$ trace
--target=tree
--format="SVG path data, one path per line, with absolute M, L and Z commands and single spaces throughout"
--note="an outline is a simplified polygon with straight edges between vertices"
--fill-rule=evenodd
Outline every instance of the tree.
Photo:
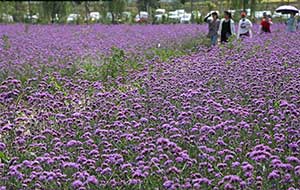
M 28 5 L 28 10 L 30 18 L 31 20 L 32 14 L 32 10 L 30 0 L 27 1 Z
M 159 1 L 157 0 L 137 0 L 137 7 L 139 11 L 148 11 L 149 8 L 157 8 L 159 3 Z
M 120 14 L 124 11 L 127 1 L 128 0 L 106 0 L 106 1 L 108 5 L 108 12 L 110 12 L 112 17 L 112 23 L 116 23 L 116 18 L 119 16 L 117 15 L 122 15 Z
M 86 20 L 87 25 L 89 21 L 89 14 L 90 12 L 89 7 L 89 3 L 88 5 L 89 1 L 85 1 L 85 5 L 84 3 L 85 8 Z
M 190 0 L 191 10 L 191 14 L 192 12 L 193 13 L 194 6 L 193 4 L 194 0 Z M 194 22 L 194 18 L 193 14 L 192 15 L 191 18 L 191 22 Z
M 249 0 L 251 1 L 250 5 L 251 13 L 251 17 L 253 18 L 256 16 L 254 15 L 256 10 L 256 5 L 257 1 L 255 0 Z
M 249 0 L 243 0 L 243 10 L 246 10 L 249 3 Z
M 140 14 L 140 11 L 146 11 L 151 14 L 150 15 L 150 16 L 153 20 L 154 22 L 155 18 L 154 11 L 153 9 L 156 9 L 159 5 L 159 0 L 137 0 L 137 7 L 139 11 Z
M 42 4 L 42 11 L 44 20 L 47 21 L 51 20 L 52 24 L 54 22 L 56 18 L 56 14 L 60 16 L 60 17 L 65 16 L 66 12 L 66 2 L 60 1 L 43 1 Z
M 21 11 L 22 2 L 18 1 L 14 1 L 14 8 L 13 17 L 15 22 L 20 22 L 22 20 L 22 16 Z

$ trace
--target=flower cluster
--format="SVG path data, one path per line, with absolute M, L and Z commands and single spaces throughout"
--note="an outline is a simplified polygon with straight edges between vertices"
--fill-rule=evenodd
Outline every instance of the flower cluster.
M 76 76 L 61 76 L 58 70 L 23 81 L 19 80 L 15 76 L 7 77 L 0 83 L 0 189 L 7 189 L 191 189 L 295 189 L 300 187 L 300 66 L 299 33 L 286 35 L 279 25 L 275 26 L 272 34 L 258 36 L 239 42 L 233 42 L 234 48 L 227 46 L 213 48 L 209 51 L 204 51 L 163 62 L 154 60 L 145 65 L 145 69 L 137 71 L 128 76 L 126 84 L 117 81 L 117 87 L 106 89 L 101 81 L 89 81 Z M 182 34 L 197 26 L 100 26 L 96 25 L 85 28 L 78 26 L 31 26 L 32 34 L 24 34 L 21 25 L 9 25 L 0 28 L 2 34 L 4 29 L 11 34 L 11 51 L 1 49 L 0 60 L 6 60 L 2 68 L 8 68 L 30 62 L 34 65 L 52 58 L 80 56 L 105 48 L 105 43 L 119 44 L 121 49 L 140 48 L 147 40 L 155 40 L 155 36 L 169 36 Z M 186 30 L 177 34 L 169 34 L 167 29 L 174 30 Z M 58 39 L 54 38 L 63 31 L 70 31 Z M 120 31 L 126 31 L 127 40 L 119 35 Z M 134 30 L 143 31 L 140 35 Z M 22 35 L 28 35 L 26 40 Z

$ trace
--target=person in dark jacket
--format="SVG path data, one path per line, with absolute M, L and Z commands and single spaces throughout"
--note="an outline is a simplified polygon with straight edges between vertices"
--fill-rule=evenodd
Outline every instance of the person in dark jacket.
M 204 19 L 204 22 L 208 23 L 209 28 L 208 37 L 210 38 L 211 42 L 211 46 L 213 46 L 217 44 L 218 38 L 218 31 L 220 23 L 220 20 L 218 18 L 218 13 L 216 12 L 212 12 L 212 13 L 207 15 Z M 208 19 L 211 17 L 212 17 L 212 19 Z
M 221 37 L 221 43 L 228 42 L 229 37 L 232 35 L 236 35 L 235 33 L 235 29 L 234 22 L 229 11 L 224 11 L 224 18 L 221 20 L 218 33 Z

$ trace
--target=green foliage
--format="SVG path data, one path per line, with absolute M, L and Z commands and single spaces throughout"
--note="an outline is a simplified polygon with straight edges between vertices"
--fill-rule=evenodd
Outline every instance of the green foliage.
M 155 48 L 154 50 L 153 48 L 154 57 L 159 57 L 161 61 L 167 61 L 168 59 L 183 55 L 183 52 L 182 52 L 178 50 L 174 50 L 167 48 Z
M 10 159 L 5 153 L 0 151 L 0 162 L 8 163 Z
M 194 11 L 192 15 L 193 17 L 194 23 L 201 24 L 199 23 L 203 23 L 203 21 L 202 16 L 200 16 L 198 15 L 198 11 Z
M 147 9 L 151 7 L 152 8 L 157 8 L 158 6 L 159 1 L 157 0 L 137 0 L 137 6 L 138 10 L 143 11 L 147 11 Z
M 281 102 L 277 101 L 275 103 L 274 101 L 274 106 L 272 106 L 276 109 L 279 109 L 280 105 L 280 103 Z
M 228 40 L 227 46 L 229 49 L 233 49 L 235 47 L 236 37 L 235 35 L 231 35 Z
M 115 1 L 110 1 L 106 2 L 108 3 L 108 10 L 112 15 L 112 23 L 114 23 L 119 19 L 117 18 L 122 16 L 121 15 L 125 8 L 126 4 L 126 0 L 113 0 Z
M 11 44 L 8 36 L 4 34 L 2 36 L 3 44 L 3 48 L 6 49 L 6 50 L 11 48 Z
M 55 15 L 57 14 L 62 17 L 64 15 L 66 15 L 66 2 L 62 1 L 43 1 L 42 3 L 41 1 L 42 14 L 43 18 L 42 21 L 46 22 L 46 23 L 50 21 L 55 21 Z
M 207 7 L 208 5 L 208 10 L 211 11 L 215 9 L 216 9 L 216 4 L 212 2 L 206 2 Z
M 83 77 L 88 80 L 93 81 L 95 81 L 100 80 L 104 82 L 108 82 L 111 79 L 115 79 L 118 77 L 126 77 L 131 68 L 132 69 L 135 70 L 139 68 L 139 65 L 136 60 L 131 58 L 127 57 L 125 52 L 121 49 L 114 47 L 112 47 L 111 52 L 112 50 L 111 56 L 103 58 L 102 62 L 98 63 L 94 63 L 90 60 L 85 62 L 82 66 L 82 68 L 84 72 Z
M 183 43 L 181 45 L 181 49 L 186 52 L 194 52 L 198 51 L 199 46 L 204 46 L 209 47 L 210 45 L 210 40 L 204 35 L 200 36 L 199 37 L 187 40 Z
M 204 36 L 199 36 L 198 38 L 188 39 L 187 39 L 183 42 L 179 44 L 175 44 L 173 47 L 163 48 L 154 48 L 150 49 L 145 52 L 146 58 L 146 59 L 150 60 L 155 58 L 159 58 L 162 61 L 166 61 L 172 58 L 174 58 L 192 53 L 198 51 L 199 46 L 204 46 L 209 47 L 210 45 L 210 43 L 209 39 Z

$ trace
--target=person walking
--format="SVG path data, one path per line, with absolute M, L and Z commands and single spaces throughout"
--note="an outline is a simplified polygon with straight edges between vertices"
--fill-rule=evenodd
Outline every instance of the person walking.
M 247 13 L 246 11 L 242 11 L 241 14 L 241 20 L 239 22 L 237 34 L 237 37 L 238 39 L 242 37 L 248 37 L 252 38 L 252 32 L 253 34 L 252 27 L 253 27 L 252 23 L 249 19 L 245 18 L 247 17 Z
M 271 29 L 270 28 L 273 23 L 272 24 L 272 20 L 266 13 L 265 11 L 263 14 L 263 16 L 260 26 L 260 33 L 271 33 Z
M 225 18 L 221 19 L 219 27 L 218 34 L 219 35 L 221 36 L 221 43 L 228 42 L 229 37 L 233 35 L 235 35 L 235 29 L 234 22 L 232 18 L 231 13 L 228 11 L 224 11 L 224 17 Z
M 212 12 L 212 13 L 207 15 L 204 19 L 204 22 L 208 23 L 209 28 L 208 37 L 210 38 L 211 42 L 211 46 L 213 46 L 217 44 L 218 38 L 218 31 L 220 23 L 219 19 L 218 18 L 218 13 L 216 12 Z M 208 18 L 213 17 L 210 19 Z
M 297 15 L 295 13 L 291 13 L 291 15 L 289 19 L 287 20 L 286 24 L 287 26 L 286 31 L 289 32 L 296 32 L 297 26 L 297 20 L 295 16 Z

